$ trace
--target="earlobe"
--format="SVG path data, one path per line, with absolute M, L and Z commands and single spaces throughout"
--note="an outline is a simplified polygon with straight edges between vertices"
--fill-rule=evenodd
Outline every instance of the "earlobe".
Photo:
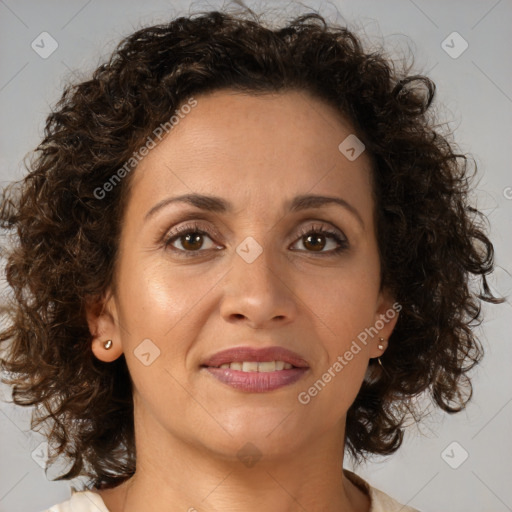
M 116 343 L 111 339 L 101 341 L 97 338 L 94 338 L 92 342 L 92 351 L 96 357 L 100 360 L 104 362 L 111 362 L 117 359 L 122 353 L 122 348 L 119 343 Z
M 94 355 L 100 360 L 106 362 L 111 362 L 118 358 L 123 352 L 119 337 L 115 315 L 115 307 L 112 296 L 110 299 L 103 298 L 89 301 L 86 305 L 86 318 L 92 338 L 91 345 L 91 349 Z
M 395 301 L 393 297 L 385 291 L 383 291 L 380 296 L 379 304 L 376 313 L 374 326 L 378 330 L 378 334 L 372 347 L 370 357 L 373 358 L 377 358 L 383 355 L 388 346 L 388 341 L 394 329 L 397 322 L 401 305 Z

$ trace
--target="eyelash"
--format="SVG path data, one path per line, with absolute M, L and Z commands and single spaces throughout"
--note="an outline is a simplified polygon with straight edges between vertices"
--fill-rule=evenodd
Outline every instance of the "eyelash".
M 194 222 L 193 224 L 183 225 L 178 227 L 167 233 L 163 242 L 164 248 L 169 249 L 181 257 L 197 257 L 202 252 L 206 252 L 205 250 L 187 251 L 173 247 L 172 243 L 176 240 L 188 234 L 193 233 L 204 235 L 208 235 L 212 239 L 216 236 L 214 232 L 206 226 L 202 226 Z M 341 238 L 337 231 L 327 228 L 323 225 L 317 226 L 314 225 L 308 228 L 302 227 L 299 233 L 297 240 L 307 235 L 316 234 L 320 234 L 329 235 L 338 244 L 338 248 L 327 251 L 322 251 L 316 254 L 331 256 L 340 254 L 345 251 L 349 246 L 348 241 L 345 237 Z M 307 252 L 315 254 L 315 251 L 294 250 L 298 252 Z

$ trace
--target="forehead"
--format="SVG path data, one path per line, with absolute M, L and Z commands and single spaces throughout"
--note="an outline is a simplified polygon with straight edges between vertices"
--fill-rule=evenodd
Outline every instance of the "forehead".
M 195 192 L 228 197 L 239 209 L 271 203 L 278 206 L 285 198 L 307 193 L 348 196 L 362 208 L 371 210 L 370 160 L 364 152 L 352 162 L 338 147 L 348 137 L 354 137 L 354 130 L 348 121 L 332 107 L 305 92 L 293 91 L 271 94 L 255 95 L 224 90 L 195 97 L 197 103 L 141 162 L 133 175 L 132 194 L 140 208 L 145 208 L 167 196 Z

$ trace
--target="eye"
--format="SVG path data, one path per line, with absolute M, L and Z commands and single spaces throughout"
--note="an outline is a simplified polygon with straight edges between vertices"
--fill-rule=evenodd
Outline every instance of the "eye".
M 337 254 L 344 251 L 348 248 L 348 240 L 340 231 L 321 225 L 317 226 L 313 225 L 310 229 L 302 228 L 300 234 L 301 236 L 296 243 L 301 243 L 306 248 L 306 252 L 313 252 L 324 254 Z M 330 245 L 335 245 L 326 251 L 322 250 Z
M 163 243 L 165 248 L 172 250 L 178 257 L 193 257 L 206 250 L 210 250 L 215 248 L 222 249 L 222 246 L 216 245 L 212 239 L 217 235 L 207 226 L 202 226 L 196 223 L 176 227 L 168 233 Z M 341 253 L 347 249 L 349 245 L 347 239 L 342 232 L 323 225 L 313 225 L 308 229 L 304 227 L 300 229 L 300 237 L 293 245 L 301 242 L 305 249 L 298 249 L 294 248 L 291 250 L 298 251 L 330 255 Z M 329 249 L 329 245 L 334 246 Z M 323 250 L 327 247 L 328 250 Z
M 216 247 L 221 248 L 213 243 L 212 237 L 215 235 L 208 227 L 201 227 L 196 222 L 191 225 L 185 225 L 177 227 L 167 234 L 164 244 L 165 247 L 170 249 L 181 256 L 194 256 L 196 255 L 193 253 L 202 252 L 201 249 L 206 250 Z M 210 244 L 205 244 L 205 240 L 206 238 L 210 240 Z M 174 245 L 175 243 L 179 243 L 181 248 Z

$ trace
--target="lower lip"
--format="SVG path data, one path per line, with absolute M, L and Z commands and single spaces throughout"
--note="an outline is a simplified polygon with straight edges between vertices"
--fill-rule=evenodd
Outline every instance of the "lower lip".
M 239 370 L 235 370 L 228 368 L 206 367 L 204 368 L 220 381 L 236 389 L 249 392 L 256 392 L 261 393 L 275 390 L 294 383 L 301 379 L 309 368 L 295 368 L 270 372 L 246 372 Z

